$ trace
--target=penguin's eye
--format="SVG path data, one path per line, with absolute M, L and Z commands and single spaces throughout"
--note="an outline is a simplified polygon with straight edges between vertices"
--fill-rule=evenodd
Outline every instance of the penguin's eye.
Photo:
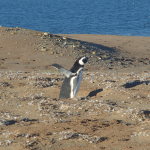
M 83 63 L 88 63 L 86 62 L 88 61 L 86 57 L 84 60 L 83 58 Z

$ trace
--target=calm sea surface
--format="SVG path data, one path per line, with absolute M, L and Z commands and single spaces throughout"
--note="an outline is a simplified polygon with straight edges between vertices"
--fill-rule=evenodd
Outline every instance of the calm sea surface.
M 60 33 L 73 34 L 102 34 L 125 35 L 131 35 L 150 36 L 150 0 L 0 0 L 0 26 L 16 27 L 20 27 L 37 30 L 54 33 L 56 34 Z

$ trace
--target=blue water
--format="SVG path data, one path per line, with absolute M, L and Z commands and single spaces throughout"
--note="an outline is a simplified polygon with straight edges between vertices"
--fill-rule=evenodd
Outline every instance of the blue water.
M 124 35 L 131 35 L 150 36 L 150 0 L 0 0 L 0 26 L 17 27 L 21 27 L 31 29 L 58 34 L 58 33 L 75 34 L 101 34 Z

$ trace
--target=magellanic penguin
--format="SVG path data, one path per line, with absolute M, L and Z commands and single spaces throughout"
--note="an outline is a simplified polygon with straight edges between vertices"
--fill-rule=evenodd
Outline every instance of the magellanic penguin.
M 65 78 L 62 85 L 60 92 L 59 98 L 74 98 L 77 94 L 77 93 L 79 90 L 80 85 L 82 78 L 83 69 L 85 64 L 87 63 L 88 59 L 88 58 L 84 56 L 85 57 L 81 57 L 76 60 L 74 64 L 70 70 L 67 70 L 60 65 L 58 64 L 53 64 L 51 65 L 55 67 L 60 70 L 59 71 L 65 75 Z

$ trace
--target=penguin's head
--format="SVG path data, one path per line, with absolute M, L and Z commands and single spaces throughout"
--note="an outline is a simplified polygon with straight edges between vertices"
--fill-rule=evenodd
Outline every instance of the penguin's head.
M 84 57 L 80 57 L 78 60 L 78 64 L 82 66 L 86 63 L 87 63 L 88 59 L 88 57 L 82 56 Z
M 88 61 L 88 57 L 83 56 L 83 57 L 78 58 L 75 62 L 71 69 L 70 70 L 71 72 L 76 73 L 79 69 L 84 67 L 84 66 L 87 62 Z

